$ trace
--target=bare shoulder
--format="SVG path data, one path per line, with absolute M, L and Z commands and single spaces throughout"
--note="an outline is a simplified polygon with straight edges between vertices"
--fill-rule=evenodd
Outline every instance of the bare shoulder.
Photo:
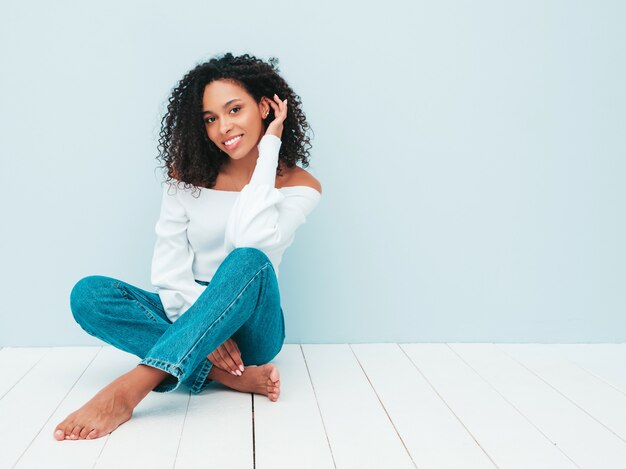
M 280 186 L 280 187 L 299 186 L 308 186 L 322 193 L 322 189 L 321 184 L 314 176 L 304 169 L 297 166 L 284 169 L 284 177 Z

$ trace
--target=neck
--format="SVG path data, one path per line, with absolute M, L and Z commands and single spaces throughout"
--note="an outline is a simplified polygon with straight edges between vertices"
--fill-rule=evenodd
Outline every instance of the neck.
M 258 158 L 258 150 L 256 147 L 247 155 L 240 159 L 233 159 L 229 157 L 226 163 L 224 163 L 220 171 L 230 177 L 238 181 L 245 181 L 246 184 L 250 180 L 256 166 L 256 162 Z

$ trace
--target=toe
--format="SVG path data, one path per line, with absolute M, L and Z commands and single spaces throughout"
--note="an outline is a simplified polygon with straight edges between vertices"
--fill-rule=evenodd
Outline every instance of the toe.
M 99 437 L 99 435 L 97 429 L 93 429 L 87 436 L 86 439 L 95 439 Z
M 64 421 L 56 426 L 54 436 L 60 440 L 64 440 L 68 438 L 72 429 L 74 428 L 75 424 L 69 415 Z
M 79 434 L 83 427 L 80 425 L 75 425 L 72 429 L 70 435 L 70 439 L 78 439 Z
M 270 379 L 274 382 L 278 381 L 280 379 L 279 370 L 275 365 L 270 373 Z
M 83 427 L 79 435 L 79 439 L 86 439 L 87 435 L 93 430 L 93 427 L 91 426 L 86 426 L 84 427 Z
M 273 385 L 269 385 L 268 388 L 268 396 L 271 400 L 275 400 L 278 398 L 279 394 L 279 389 L 277 386 Z

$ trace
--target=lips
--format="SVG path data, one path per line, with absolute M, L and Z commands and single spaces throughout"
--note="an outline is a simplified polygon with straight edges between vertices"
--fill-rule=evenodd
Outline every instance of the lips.
M 237 146 L 237 145 L 241 139 L 243 134 L 236 136 L 225 141 L 223 143 L 227 149 L 231 149 Z

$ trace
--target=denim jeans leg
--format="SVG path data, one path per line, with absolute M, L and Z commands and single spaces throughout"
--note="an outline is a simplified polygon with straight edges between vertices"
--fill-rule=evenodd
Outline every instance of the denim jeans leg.
M 158 368 L 174 376 L 176 381 L 166 380 L 153 389 L 157 392 L 168 392 L 177 388 L 182 382 L 198 395 L 207 385 L 206 378 L 213 365 L 206 357 L 231 336 L 239 346 L 244 364 L 267 364 L 279 351 L 284 341 L 284 323 L 277 280 L 271 261 L 263 252 L 255 248 L 236 248 L 226 257 L 203 292 L 193 305 L 171 325 L 148 352 L 140 363 Z
M 74 286 L 70 295 L 70 307 L 76 322 L 89 334 L 117 348 L 143 358 L 158 340 L 172 324 L 165 314 L 158 294 L 146 291 L 120 280 L 105 276 L 93 275 L 81 279 Z
M 172 323 L 165 312 L 158 294 L 144 290 L 126 282 L 106 276 L 92 275 L 83 278 L 76 283 L 70 294 L 70 307 L 75 320 L 87 333 L 119 349 L 135 355 L 142 360 Z M 165 383 L 178 381 L 171 376 L 164 379 Z

